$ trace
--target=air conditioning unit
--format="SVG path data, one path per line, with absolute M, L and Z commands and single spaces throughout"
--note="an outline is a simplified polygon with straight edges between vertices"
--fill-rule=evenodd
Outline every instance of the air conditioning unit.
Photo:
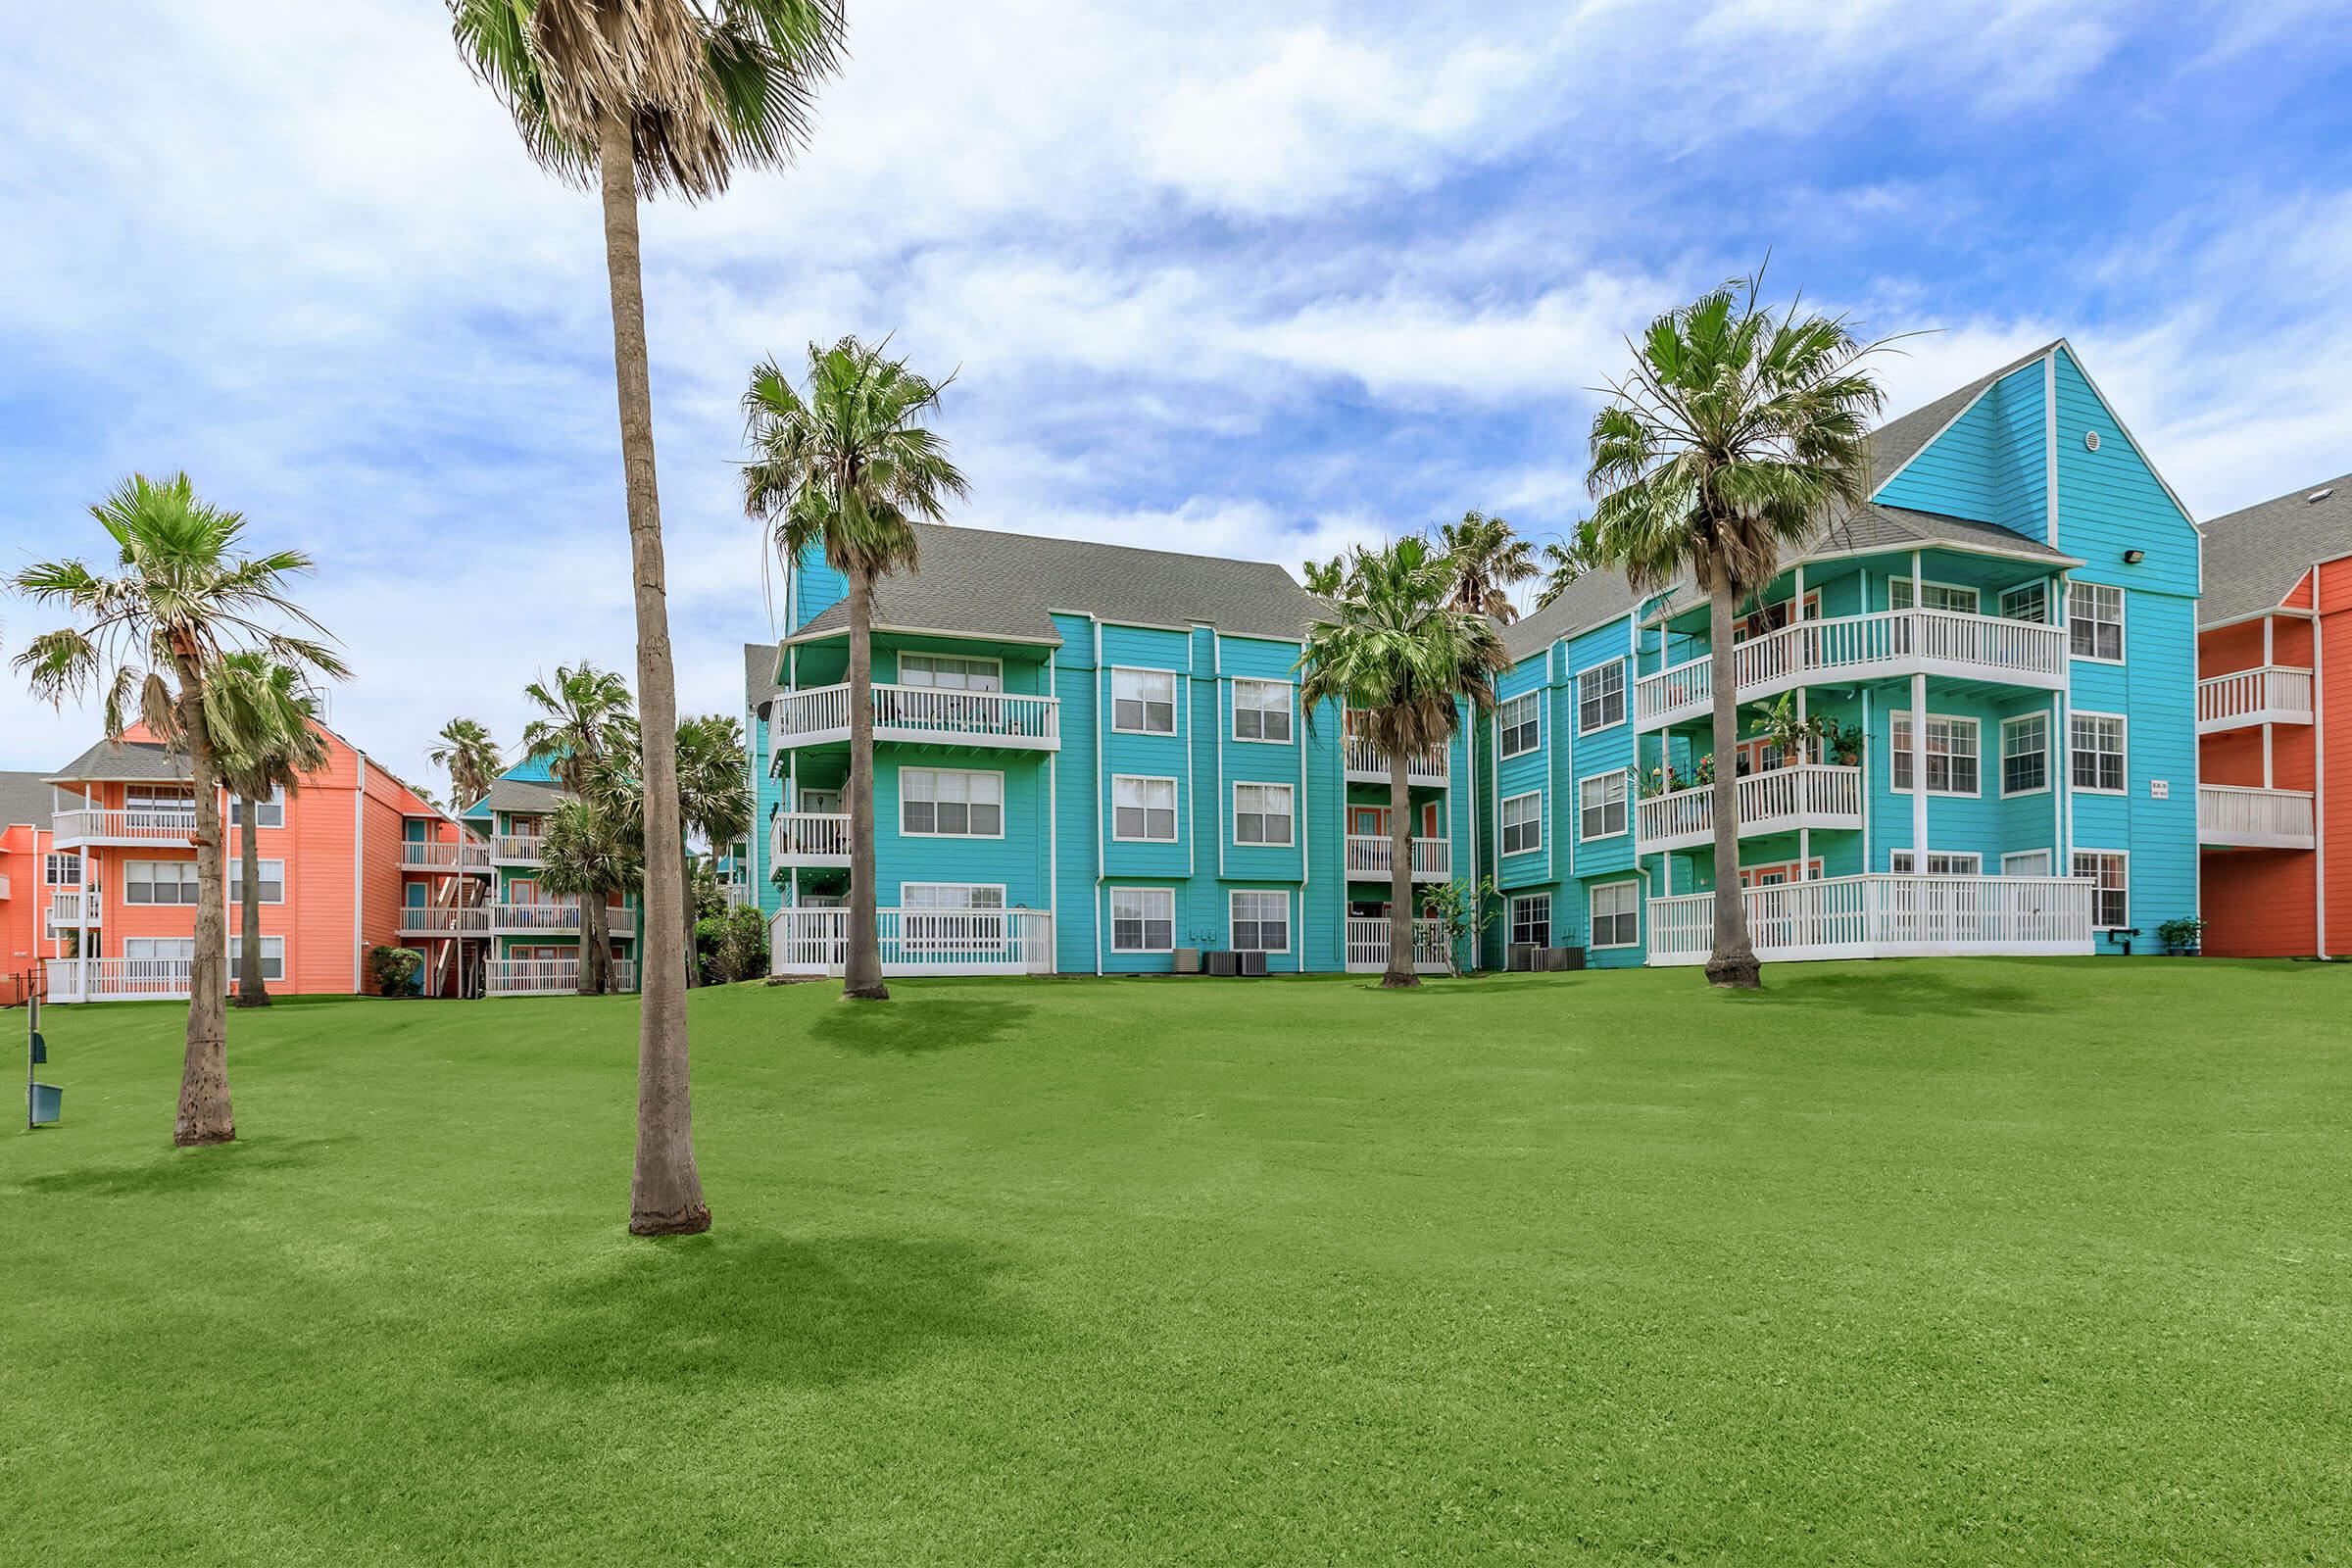
M 1586 967 L 1586 954 L 1582 947 L 1565 946 L 1543 949 L 1543 967 L 1548 971 L 1580 971 Z
M 1263 952 L 1247 952 L 1237 955 L 1240 960 L 1240 975 L 1247 977 L 1263 977 L 1268 973 L 1266 956 Z
M 1210 952 L 1205 956 L 1208 974 L 1213 977 L 1233 977 L 1239 973 L 1239 955 L 1231 952 Z
M 1544 950 L 1533 945 L 1513 944 L 1508 946 L 1506 956 L 1506 970 L 1510 972 L 1529 972 L 1542 967 L 1541 957 Z

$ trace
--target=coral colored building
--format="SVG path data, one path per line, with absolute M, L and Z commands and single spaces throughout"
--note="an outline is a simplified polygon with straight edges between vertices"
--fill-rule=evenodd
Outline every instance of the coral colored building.
M 2205 953 L 2239 957 L 2352 954 L 2352 475 L 2343 475 L 2208 522 L 2205 594 L 2200 612 L 2198 689 L 2200 874 Z
M 0 772 L 0 1005 L 15 1005 L 35 985 L 39 961 L 57 952 L 55 943 L 47 940 L 46 910 L 51 895 L 43 877 L 49 868 L 49 787 L 40 773 Z

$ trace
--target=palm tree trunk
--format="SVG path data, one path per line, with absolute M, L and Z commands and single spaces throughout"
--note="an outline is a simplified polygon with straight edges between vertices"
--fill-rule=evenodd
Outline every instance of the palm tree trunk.
M 676 778 L 674 667 L 667 621 L 664 560 L 658 499 L 631 131 L 619 114 L 606 114 L 598 128 L 599 158 L 637 627 L 637 691 L 642 734 L 647 917 L 641 923 L 638 1120 L 629 1228 L 634 1235 L 698 1233 L 711 1226 L 695 1161 L 692 1138 L 688 1037 L 676 916 L 685 897 L 679 875 L 683 850 Z
M 850 633 L 850 685 L 852 853 L 852 878 L 845 962 L 844 998 L 885 1000 L 890 996 L 880 969 L 877 923 L 873 736 L 872 731 L 871 579 L 863 570 L 852 570 L 848 575 Z
M 1413 927 L 1410 805 L 1408 760 L 1401 748 L 1389 758 L 1391 773 L 1390 788 L 1392 865 L 1392 900 L 1388 963 L 1382 983 L 1382 989 L 1417 987 L 1420 983 L 1413 964 Z
M 607 979 L 610 957 L 610 915 L 604 892 L 598 891 L 581 895 L 580 901 L 582 933 L 577 969 L 576 994 L 584 996 L 603 995 L 609 988 Z
M 685 965 L 685 983 L 690 990 L 701 986 L 700 957 L 695 934 L 698 923 L 698 912 L 692 893 L 691 857 L 687 863 L 685 884 L 689 894 L 682 902 Z
M 260 933 L 260 860 L 257 836 L 258 805 L 249 798 L 240 804 L 241 871 L 240 953 L 236 1006 L 253 1007 L 272 1005 L 263 978 Z
M 1738 710 L 1733 630 L 1736 592 L 1719 565 L 1709 586 L 1710 615 L 1712 735 L 1714 774 L 1711 790 L 1714 847 L 1713 949 L 1705 972 L 1710 985 L 1727 988 L 1759 989 L 1761 967 L 1750 943 L 1742 892 L 1739 880 L 1739 826 L 1737 814 Z
M 235 1134 L 225 1060 L 226 934 L 222 821 L 219 799 L 220 781 L 199 696 L 201 677 L 192 654 L 178 651 L 174 656 L 178 684 L 177 703 L 194 791 L 198 892 L 191 969 L 189 1012 L 173 1142 L 181 1148 L 232 1142 Z

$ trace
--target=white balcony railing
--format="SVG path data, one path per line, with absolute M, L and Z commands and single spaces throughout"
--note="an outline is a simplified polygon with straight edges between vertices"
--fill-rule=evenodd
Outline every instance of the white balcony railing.
M 1750 940 L 1759 958 L 1770 961 L 1906 956 L 1997 955 L 2088 955 L 2092 950 L 2092 880 L 2083 878 L 1864 874 L 1797 882 L 1748 890 L 1745 895 Z M 1713 948 L 1713 893 L 1652 898 L 1646 903 L 1648 962 L 1657 965 L 1703 963 Z
M 46 917 L 52 933 L 76 929 L 84 924 L 95 926 L 102 924 L 103 896 L 101 891 L 59 890 L 53 892 L 46 909 Z
M 491 839 L 490 857 L 496 862 L 515 864 L 537 864 L 542 862 L 541 845 L 542 835 L 536 832 L 528 833 L 499 833 Z
M 2212 785 L 2198 786 L 2198 842 L 2219 847 L 2307 849 L 2317 847 L 2314 792 Z
M 63 958 L 45 960 L 45 998 L 52 1003 L 97 1002 L 124 1000 L 185 1000 L 190 996 L 192 960 L 184 958 L 93 957 L 88 959 Z
M 2265 665 L 2201 679 L 2197 685 L 2197 721 L 2200 734 L 2262 723 L 2312 723 L 2314 708 L 2313 671 L 2308 668 Z
M 487 935 L 491 929 L 492 906 L 404 906 L 400 912 L 398 929 L 402 936 L 451 937 Z
M 1015 693 L 992 693 L 879 684 L 871 688 L 874 731 L 876 740 L 1015 749 L 1058 750 L 1058 699 Z M 771 737 L 778 746 L 804 746 L 847 740 L 850 727 L 849 688 L 847 684 L 786 693 L 771 708 Z
M 1394 865 L 1393 840 L 1384 835 L 1348 835 L 1345 846 L 1346 871 L 1351 877 L 1390 877 Z M 1450 877 L 1450 844 L 1448 840 L 1416 837 L 1411 840 L 1411 874 L 1414 879 L 1444 881 Z
M 847 813 L 778 812 L 770 821 L 771 859 L 778 865 L 821 866 L 847 866 L 851 858 L 851 818 Z
M 883 908 L 875 911 L 882 967 L 886 975 L 1049 974 L 1054 970 L 1054 945 L 1051 913 L 1031 909 L 970 910 Z M 849 909 L 829 907 L 785 907 L 770 921 L 772 974 L 839 974 L 846 960 Z
M 431 871 L 476 870 L 487 871 L 492 864 L 492 847 L 487 841 L 468 834 L 455 842 L 425 842 L 403 840 L 400 849 L 401 869 Z
M 579 958 L 550 959 L 491 959 L 485 969 L 485 995 L 508 996 L 577 994 L 579 982 Z M 612 959 L 609 965 L 609 986 L 613 993 L 629 993 L 637 990 L 636 964 L 633 960 Z
M 2068 631 L 2062 626 L 1944 611 L 1905 610 L 1793 623 L 1736 646 L 1732 653 L 1739 701 L 1750 702 L 1823 678 L 1859 680 L 1924 673 L 2051 689 L 2064 687 L 2069 668 Z M 1699 717 L 1710 710 L 1713 660 L 1705 657 L 1640 678 L 1636 688 L 1637 720 L 1643 727 L 1656 727 Z
M 53 814 L 52 826 L 56 848 L 84 844 L 169 847 L 186 849 L 192 844 L 196 820 L 193 808 L 183 810 L 160 809 L 89 808 L 58 811 Z
M 1391 783 L 1390 760 L 1367 740 L 1349 734 L 1344 741 L 1345 768 L 1350 782 Z M 1443 786 L 1448 782 L 1447 759 L 1445 753 L 1440 751 L 1407 758 L 1408 784 Z
M 1348 972 L 1386 972 L 1389 955 L 1390 921 L 1385 917 L 1350 916 L 1346 921 L 1346 966 Z M 1449 973 L 1443 923 L 1434 918 L 1416 918 L 1413 922 L 1413 968 L 1420 973 Z
M 1861 770 L 1858 766 L 1809 763 L 1747 775 L 1735 782 L 1740 834 L 1795 831 L 1800 828 L 1860 829 L 1863 809 Z M 1638 839 L 1643 851 L 1667 851 L 1712 842 L 1713 786 L 1699 786 L 1641 800 L 1637 816 Z
M 562 901 L 540 901 L 524 903 L 500 903 L 485 906 L 492 929 L 504 932 L 549 932 L 574 934 L 580 932 L 582 919 L 580 906 L 576 903 Z

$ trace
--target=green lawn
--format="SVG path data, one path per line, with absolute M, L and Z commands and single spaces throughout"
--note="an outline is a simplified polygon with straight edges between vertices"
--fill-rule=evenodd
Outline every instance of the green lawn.
M 660 1244 L 624 1236 L 636 1026 L 633 1001 L 301 1002 L 231 1021 L 239 1145 L 182 1154 L 169 1148 L 181 1012 L 164 1004 L 52 1010 L 47 1020 L 67 1124 L 0 1138 L 0 1480 L 11 1502 L 0 1560 L 31 1562 L 807 1562 L 2343 1561 L 2352 1530 L 2352 969 L 2215 961 L 1978 960 L 1777 968 L 1759 998 L 1710 996 L 1692 971 L 1491 978 L 1389 997 L 1349 980 L 905 983 L 891 1005 L 850 1009 L 822 986 L 707 992 L 694 1002 L 699 1144 L 716 1233 Z

